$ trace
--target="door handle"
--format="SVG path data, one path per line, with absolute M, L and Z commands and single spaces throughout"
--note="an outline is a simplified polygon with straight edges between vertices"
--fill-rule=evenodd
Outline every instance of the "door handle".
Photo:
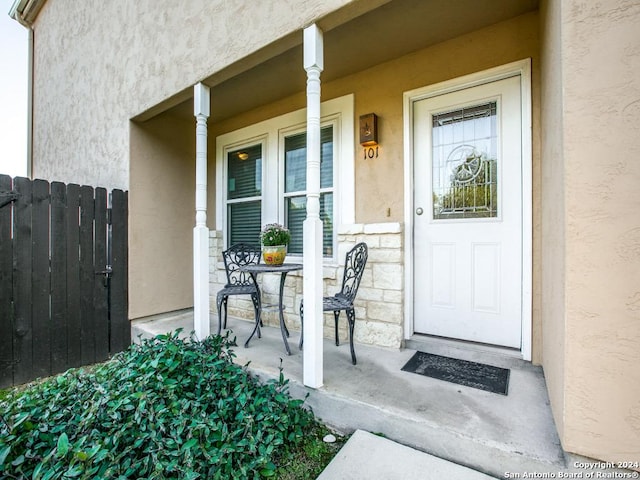
M 424 210 L 420 207 L 419 206 L 416 210 L 416 214 L 418 215 L 422 215 L 424 212 Z

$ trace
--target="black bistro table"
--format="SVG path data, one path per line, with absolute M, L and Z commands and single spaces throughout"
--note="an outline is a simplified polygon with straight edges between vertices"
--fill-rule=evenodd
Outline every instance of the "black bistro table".
M 278 305 L 264 305 L 260 304 L 260 314 L 256 320 L 256 324 L 251 334 L 245 343 L 244 347 L 248 347 L 250 341 L 259 328 L 262 310 L 265 308 L 276 307 L 279 313 L 279 322 L 285 348 L 287 355 L 291 355 L 291 353 L 287 338 L 289 334 L 284 318 L 283 312 L 284 310 L 283 297 L 286 275 L 290 272 L 303 269 L 303 264 L 295 263 L 287 263 L 282 265 L 254 264 L 241 266 L 240 270 L 244 272 L 248 272 L 251 276 L 255 284 L 259 289 L 257 278 L 258 274 L 263 273 L 280 273 L 280 283 L 278 301 Z

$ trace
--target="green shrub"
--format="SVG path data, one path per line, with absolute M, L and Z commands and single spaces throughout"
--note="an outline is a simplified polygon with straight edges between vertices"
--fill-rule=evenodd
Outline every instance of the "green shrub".
M 68 478 L 231 479 L 272 477 L 276 472 L 275 458 L 282 458 L 300 444 L 304 431 L 314 425 L 313 415 L 302 407 L 302 401 L 290 399 L 282 371 L 279 381 L 264 384 L 257 381 L 243 368 L 234 364 L 229 337 L 211 337 L 202 342 L 182 341 L 177 333 L 158 337 L 133 346 L 110 361 L 89 370 L 75 369 L 25 389 L 13 391 L 0 401 L 0 478 L 64 479 Z

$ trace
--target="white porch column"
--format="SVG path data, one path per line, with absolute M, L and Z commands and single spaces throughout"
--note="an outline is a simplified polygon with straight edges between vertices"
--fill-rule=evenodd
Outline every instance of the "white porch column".
M 193 233 L 193 245 L 194 263 L 193 267 L 194 277 L 194 330 L 198 340 L 203 340 L 210 335 L 209 307 L 209 231 L 206 224 L 207 194 L 207 122 L 210 112 L 210 89 L 205 85 L 200 83 L 194 86 L 194 115 L 196 119 L 196 222 Z
M 304 29 L 304 55 L 303 62 L 307 75 L 307 215 L 303 225 L 303 252 L 304 274 L 303 286 L 304 304 L 304 319 L 303 384 L 316 389 L 323 385 L 323 319 L 322 304 L 323 286 L 322 269 L 323 265 L 322 238 L 323 225 L 319 215 L 320 211 L 320 100 L 321 96 L 320 75 L 323 69 L 323 35 L 321 30 L 314 24 Z

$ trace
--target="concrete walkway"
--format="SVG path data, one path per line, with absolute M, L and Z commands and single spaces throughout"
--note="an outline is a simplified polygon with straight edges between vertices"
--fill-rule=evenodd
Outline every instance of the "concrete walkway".
M 399 444 L 390 440 L 358 429 L 317 479 L 320 480 L 408 480 L 412 479 L 433 480 L 453 479 L 458 480 L 485 480 L 494 478 L 473 470 Z
M 481 351 L 456 351 L 452 348 L 432 346 L 420 350 L 511 368 L 508 397 L 401 371 L 402 367 L 416 351 L 411 349 L 387 350 L 356 344 L 357 366 L 351 365 L 348 341 L 337 347 L 327 339 L 324 348 L 324 387 L 314 390 L 302 385 L 302 354 L 297 347 L 298 332 L 293 332 L 290 341 L 293 355 L 286 357 L 279 328 L 264 327 L 262 339 L 254 338 L 246 349 L 241 346 L 250 333 L 251 323 L 229 318 L 229 327 L 237 337 L 236 362 L 242 365 L 249 363 L 250 370 L 262 379 L 276 378 L 282 368 L 292 396 L 305 399 L 318 418 L 340 431 L 349 433 L 360 430 L 382 434 L 385 438 L 359 433 L 353 436 L 321 478 L 385 478 L 421 479 L 440 478 L 480 479 L 489 477 L 504 478 L 508 472 L 566 472 L 566 462 L 550 411 L 542 369 L 525 362 Z M 133 324 L 132 335 L 152 336 L 182 327 L 186 333 L 192 330 L 192 315 L 188 313 L 172 318 L 157 318 L 152 321 Z M 396 470 L 405 473 L 394 478 L 391 472 Z M 216 331 L 217 322 L 214 318 L 211 331 Z M 455 472 L 438 474 L 429 472 Z

